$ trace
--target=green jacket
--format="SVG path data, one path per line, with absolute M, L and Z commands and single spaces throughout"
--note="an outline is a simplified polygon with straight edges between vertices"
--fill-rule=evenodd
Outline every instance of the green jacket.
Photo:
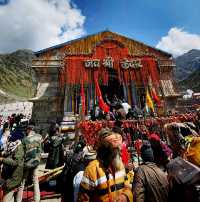
M 23 176 L 24 158 L 24 149 L 22 144 L 19 144 L 16 149 L 12 155 L 4 159 L 3 158 L 3 162 L 4 166 L 9 166 L 12 170 L 11 175 L 5 182 L 4 191 L 7 192 L 8 192 L 19 186 L 22 180 Z
M 48 144 L 49 149 L 49 153 L 46 164 L 46 169 L 53 169 L 61 166 L 64 165 L 64 153 L 63 144 L 67 139 L 67 137 L 63 137 L 56 134 L 49 138 L 49 146 Z
M 25 158 L 24 163 L 26 168 L 30 168 L 37 167 L 39 164 L 41 157 L 42 147 L 41 149 L 42 136 L 38 134 L 37 134 L 33 131 L 31 131 L 28 136 L 24 137 L 22 141 L 22 143 L 24 146 L 25 154 Z

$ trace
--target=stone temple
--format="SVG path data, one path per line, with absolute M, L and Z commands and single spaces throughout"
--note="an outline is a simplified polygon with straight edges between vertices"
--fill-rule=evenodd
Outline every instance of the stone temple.
M 32 66 L 36 72 L 38 79 L 37 95 L 31 100 L 33 103 L 33 111 L 32 116 L 34 121 L 45 126 L 52 120 L 61 121 L 67 115 L 73 115 L 80 114 L 81 102 L 81 89 L 84 88 L 85 104 L 85 113 L 86 117 L 91 108 L 97 103 L 95 87 L 95 81 L 98 81 L 103 97 L 107 95 L 110 101 L 115 95 L 121 99 L 125 99 L 131 106 L 136 106 L 142 109 L 145 107 L 145 96 L 147 87 L 154 90 L 161 101 L 161 106 L 155 106 L 157 113 L 163 114 L 170 110 L 173 110 L 179 95 L 177 91 L 173 75 L 173 69 L 175 66 L 172 59 L 172 55 L 122 35 L 105 30 L 99 33 L 63 43 L 49 48 L 44 49 L 35 53 L 37 59 L 32 60 Z

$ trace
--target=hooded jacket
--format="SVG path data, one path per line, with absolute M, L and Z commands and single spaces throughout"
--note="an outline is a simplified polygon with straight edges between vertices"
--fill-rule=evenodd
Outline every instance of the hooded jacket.
M 116 172 L 115 171 L 114 177 L 111 172 L 107 171 L 105 171 L 101 164 L 98 160 L 94 160 L 89 163 L 84 172 L 80 187 L 78 198 L 78 202 L 111 202 L 115 200 L 120 194 L 124 194 L 127 198 L 129 202 L 133 202 L 133 196 L 131 191 L 129 187 L 127 186 L 126 181 L 126 174 L 125 169 L 122 169 Z

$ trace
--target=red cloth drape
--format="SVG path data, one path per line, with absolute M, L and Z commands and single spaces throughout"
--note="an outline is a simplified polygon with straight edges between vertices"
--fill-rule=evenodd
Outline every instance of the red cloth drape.
M 61 81 L 61 86 L 63 86 L 63 81 L 65 85 L 66 84 L 81 84 L 81 78 L 84 77 L 84 83 L 87 84 L 94 83 L 94 80 L 97 79 L 103 83 L 101 84 L 107 85 L 109 77 L 109 68 L 103 65 L 103 60 L 108 57 L 111 57 L 113 60 L 113 69 L 117 71 L 118 78 L 121 83 L 129 84 L 134 80 L 136 85 L 147 85 L 149 76 L 151 77 L 153 82 L 156 87 L 159 85 L 159 73 L 157 63 L 154 57 L 150 56 L 145 56 L 141 57 L 133 56 L 129 55 L 128 49 L 126 47 L 122 47 L 111 41 L 108 41 L 105 43 L 95 47 L 91 55 L 82 55 L 77 53 L 77 55 L 70 55 L 66 56 L 65 61 L 65 65 L 64 70 L 60 72 L 61 76 L 60 75 Z M 121 61 L 125 59 L 130 60 L 140 60 L 143 67 L 135 68 L 123 69 L 121 66 Z M 100 62 L 100 67 L 92 67 L 86 68 L 84 61 L 89 60 L 96 60 L 97 58 Z
M 121 156 L 123 163 L 127 166 L 129 162 L 130 156 L 130 154 L 129 154 L 125 143 L 123 143 L 121 149 Z

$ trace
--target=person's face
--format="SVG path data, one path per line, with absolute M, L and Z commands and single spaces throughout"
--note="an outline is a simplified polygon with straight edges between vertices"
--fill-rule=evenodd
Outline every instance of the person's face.
M 108 113 L 106 116 L 106 120 L 110 120 L 110 115 Z
M 109 142 L 110 143 L 111 143 L 114 148 L 121 148 L 122 142 L 122 136 L 120 134 L 116 133 L 113 132 L 112 134 L 104 138 L 104 140 Z
M 30 130 L 28 127 L 26 131 L 27 135 L 29 134 L 31 130 Z

